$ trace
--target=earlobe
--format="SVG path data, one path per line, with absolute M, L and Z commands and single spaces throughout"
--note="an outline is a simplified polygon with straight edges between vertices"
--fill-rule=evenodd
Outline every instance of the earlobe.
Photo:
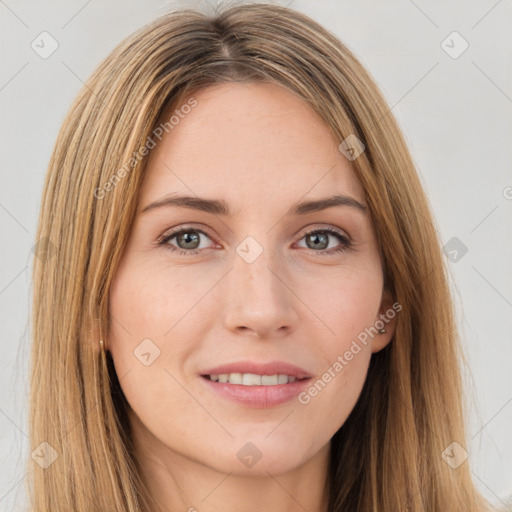
M 390 292 L 386 289 L 382 293 L 381 305 L 379 309 L 379 314 L 375 321 L 375 326 L 377 330 L 377 334 L 372 338 L 371 349 L 372 353 L 375 353 L 381 350 L 391 342 L 395 332 L 397 313 L 402 309 L 398 302 L 394 301 Z

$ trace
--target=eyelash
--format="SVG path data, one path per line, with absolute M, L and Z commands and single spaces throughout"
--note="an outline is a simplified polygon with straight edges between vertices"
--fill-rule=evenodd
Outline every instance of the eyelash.
M 196 232 L 204 235 L 213 240 L 209 234 L 201 229 L 188 227 L 190 228 L 180 228 L 166 235 L 164 235 L 157 240 L 158 245 L 164 247 L 174 253 L 181 255 L 195 255 L 205 249 L 186 250 L 172 246 L 168 243 L 170 240 L 183 233 L 190 232 Z M 349 239 L 338 231 L 332 228 L 322 228 L 318 229 L 312 230 L 304 234 L 301 240 L 309 235 L 316 233 L 327 233 L 336 237 L 341 242 L 338 248 L 319 251 L 312 251 L 319 254 L 329 256 L 351 249 L 353 244 Z

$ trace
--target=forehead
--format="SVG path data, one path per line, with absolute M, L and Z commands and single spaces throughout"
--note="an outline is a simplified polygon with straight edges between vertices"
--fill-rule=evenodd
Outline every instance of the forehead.
M 252 201 L 271 203 L 294 202 L 305 195 L 312 197 L 338 193 L 348 194 L 363 202 L 364 195 L 349 162 L 338 150 L 339 143 L 323 120 L 302 100 L 280 85 L 271 83 L 218 83 L 193 95 L 197 103 L 193 108 L 181 109 L 179 104 L 167 117 L 175 114 L 173 125 L 150 153 L 141 196 L 142 200 L 154 200 L 169 192 L 178 192 L 203 196 L 221 197 L 238 208 Z

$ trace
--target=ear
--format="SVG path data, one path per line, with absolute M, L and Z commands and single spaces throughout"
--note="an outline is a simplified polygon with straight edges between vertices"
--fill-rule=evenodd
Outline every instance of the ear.
M 383 291 L 379 312 L 374 324 L 378 332 L 382 328 L 387 332 L 383 333 L 376 332 L 378 333 L 373 337 L 371 344 L 371 352 L 375 353 L 381 350 L 389 344 L 395 334 L 396 322 L 396 318 L 402 307 L 398 302 L 393 300 L 391 293 L 386 288 Z

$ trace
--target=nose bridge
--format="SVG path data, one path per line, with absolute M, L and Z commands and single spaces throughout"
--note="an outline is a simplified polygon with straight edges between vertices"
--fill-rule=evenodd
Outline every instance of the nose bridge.
M 258 297 L 267 301 L 271 299 L 274 300 L 275 295 L 282 295 L 279 290 L 282 286 L 274 273 L 279 272 L 279 264 L 277 252 L 271 248 L 271 237 L 266 235 L 265 240 L 262 240 L 263 235 L 258 235 L 258 240 L 253 236 L 246 237 L 236 248 L 236 254 L 233 261 L 234 269 L 234 273 L 233 278 L 240 284 L 241 288 L 252 295 L 251 301 Z
M 255 236 L 247 236 L 236 248 L 236 253 L 233 258 L 233 266 L 230 276 L 225 306 L 227 310 L 225 318 L 230 329 L 247 328 L 259 332 L 260 335 L 268 336 L 276 335 L 276 331 L 284 326 L 291 326 L 293 319 L 293 296 L 284 284 L 286 277 L 280 275 L 284 267 L 281 263 L 279 253 L 271 248 L 271 236 L 259 235 L 257 240 Z

